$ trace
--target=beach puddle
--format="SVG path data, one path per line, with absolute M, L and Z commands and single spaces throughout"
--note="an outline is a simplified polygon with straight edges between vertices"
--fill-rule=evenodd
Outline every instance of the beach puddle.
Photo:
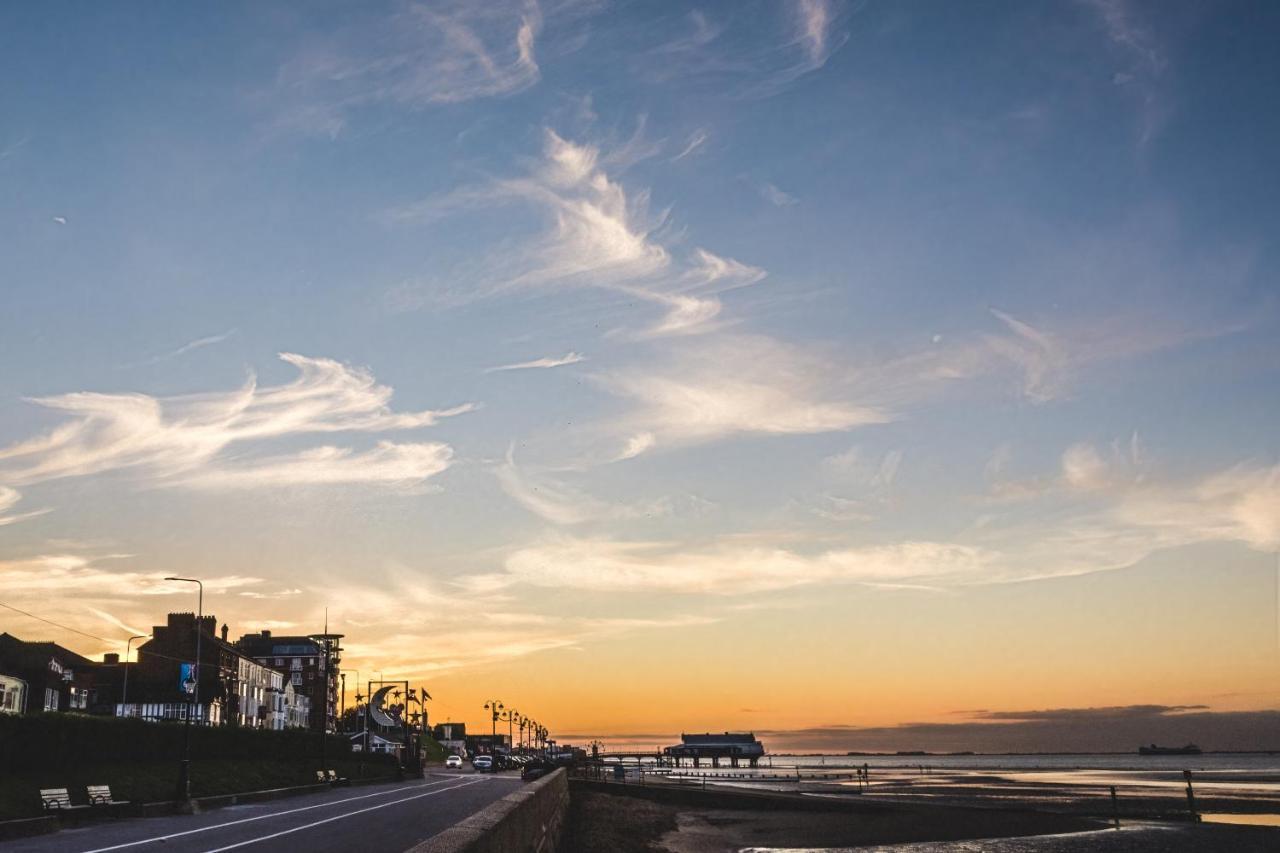
M 1205 813 L 1200 815 L 1203 822 L 1262 826 L 1280 827 L 1280 814 L 1249 814 L 1227 813 Z

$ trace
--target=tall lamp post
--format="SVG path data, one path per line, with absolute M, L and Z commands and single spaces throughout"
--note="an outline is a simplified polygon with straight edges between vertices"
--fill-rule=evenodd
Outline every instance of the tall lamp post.
M 511 752 L 514 746 L 513 741 L 513 724 L 521 719 L 519 712 L 515 709 L 507 709 L 500 718 L 508 723 L 509 730 L 508 735 L 509 740 L 508 747 L 508 751 Z
M 493 745 L 496 740 L 496 724 L 499 719 L 500 713 L 504 707 L 500 700 L 492 699 L 484 704 L 484 709 L 490 711 L 492 724 L 490 750 L 493 751 Z
M 195 624 L 196 642 L 196 658 L 193 675 L 194 685 L 193 693 L 189 697 L 183 737 L 183 754 L 180 764 L 178 787 L 178 799 L 185 802 L 190 800 L 190 779 L 189 775 L 190 755 L 190 729 L 193 706 L 198 707 L 201 670 L 201 634 L 203 610 L 203 586 L 200 580 L 191 578 L 165 577 L 166 581 L 193 583 L 198 586 L 198 610 Z
M 126 652 L 121 703 L 122 707 L 123 715 L 128 716 L 127 699 L 127 692 L 129 668 L 129 660 L 131 643 L 135 639 L 143 639 L 150 635 L 136 635 L 129 638 L 126 643 Z

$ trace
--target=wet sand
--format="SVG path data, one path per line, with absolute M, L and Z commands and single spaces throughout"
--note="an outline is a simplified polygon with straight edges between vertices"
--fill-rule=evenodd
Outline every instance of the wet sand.
M 569 852 L 616 851 L 623 853 L 718 853 L 724 851 L 865 849 L 922 853 L 988 851 L 999 853 L 1078 851 L 1280 851 L 1280 828 L 1188 822 L 1184 790 L 1157 780 L 1127 779 L 1117 800 L 1122 827 L 1114 829 L 1109 787 L 1098 779 L 1022 773 L 972 772 L 922 774 L 873 772 L 869 787 L 841 781 L 706 780 L 706 805 L 698 805 L 704 781 L 647 776 L 643 790 L 637 784 L 579 787 L 573 793 Z M 1205 785 L 1196 800 L 1199 811 L 1265 823 L 1280 812 L 1280 797 L 1267 780 L 1232 779 L 1241 785 Z M 661 802 L 663 789 L 685 789 Z M 731 801 L 736 791 L 743 802 Z M 716 797 L 717 790 L 731 799 Z

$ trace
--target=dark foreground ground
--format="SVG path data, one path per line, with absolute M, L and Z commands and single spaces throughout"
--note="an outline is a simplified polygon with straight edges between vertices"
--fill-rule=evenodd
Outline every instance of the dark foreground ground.
M 325 792 L 260 803 L 233 806 L 195 815 L 129 819 L 92 824 L 37 837 L 0 843 L 1 853 L 84 853 L 178 851 L 214 853 L 233 850 L 302 851 L 309 853 L 399 853 L 448 828 L 517 788 L 521 783 L 517 776 L 479 775 L 467 771 L 449 775 L 429 775 L 426 779 L 399 783 L 336 788 Z
M 575 789 L 572 796 L 564 853 L 710 853 L 825 848 L 851 848 L 913 853 L 1060 853 L 1098 850 L 1107 853 L 1238 851 L 1245 853 L 1280 851 L 1280 830 L 1232 826 L 1144 824 L 1101 830 L 1101 822 L 1071 815 L 1006 810 L 941 808 L 924 805 L 880 812 L 836 811 L 826 812 L 719 808 L 657 802 L 630 796 Z

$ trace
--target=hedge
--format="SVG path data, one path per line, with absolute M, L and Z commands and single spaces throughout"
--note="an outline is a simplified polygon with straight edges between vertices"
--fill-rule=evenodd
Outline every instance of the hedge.
M 185 725 L 174 722 L 151 722 L 127 718 L 103 717 L 69 713 L 41 713 L 27 716 L 0 715 L 0 768 L 39 768 L 72 766 L 84 762 L 139 762 L 175 759 L 181 756 Z M 190 730 L 190 753 L 193 760 L 214 758 L 233 759 L 320 759 L 321 735 L 310 731 L 298 729 L 274 731 L 225 726 L 217 727 L 192 726 Z M 345 758 L 351 755 L 350 740 L 340 735 L 328 735 L 324 747 L 327 758 Z

